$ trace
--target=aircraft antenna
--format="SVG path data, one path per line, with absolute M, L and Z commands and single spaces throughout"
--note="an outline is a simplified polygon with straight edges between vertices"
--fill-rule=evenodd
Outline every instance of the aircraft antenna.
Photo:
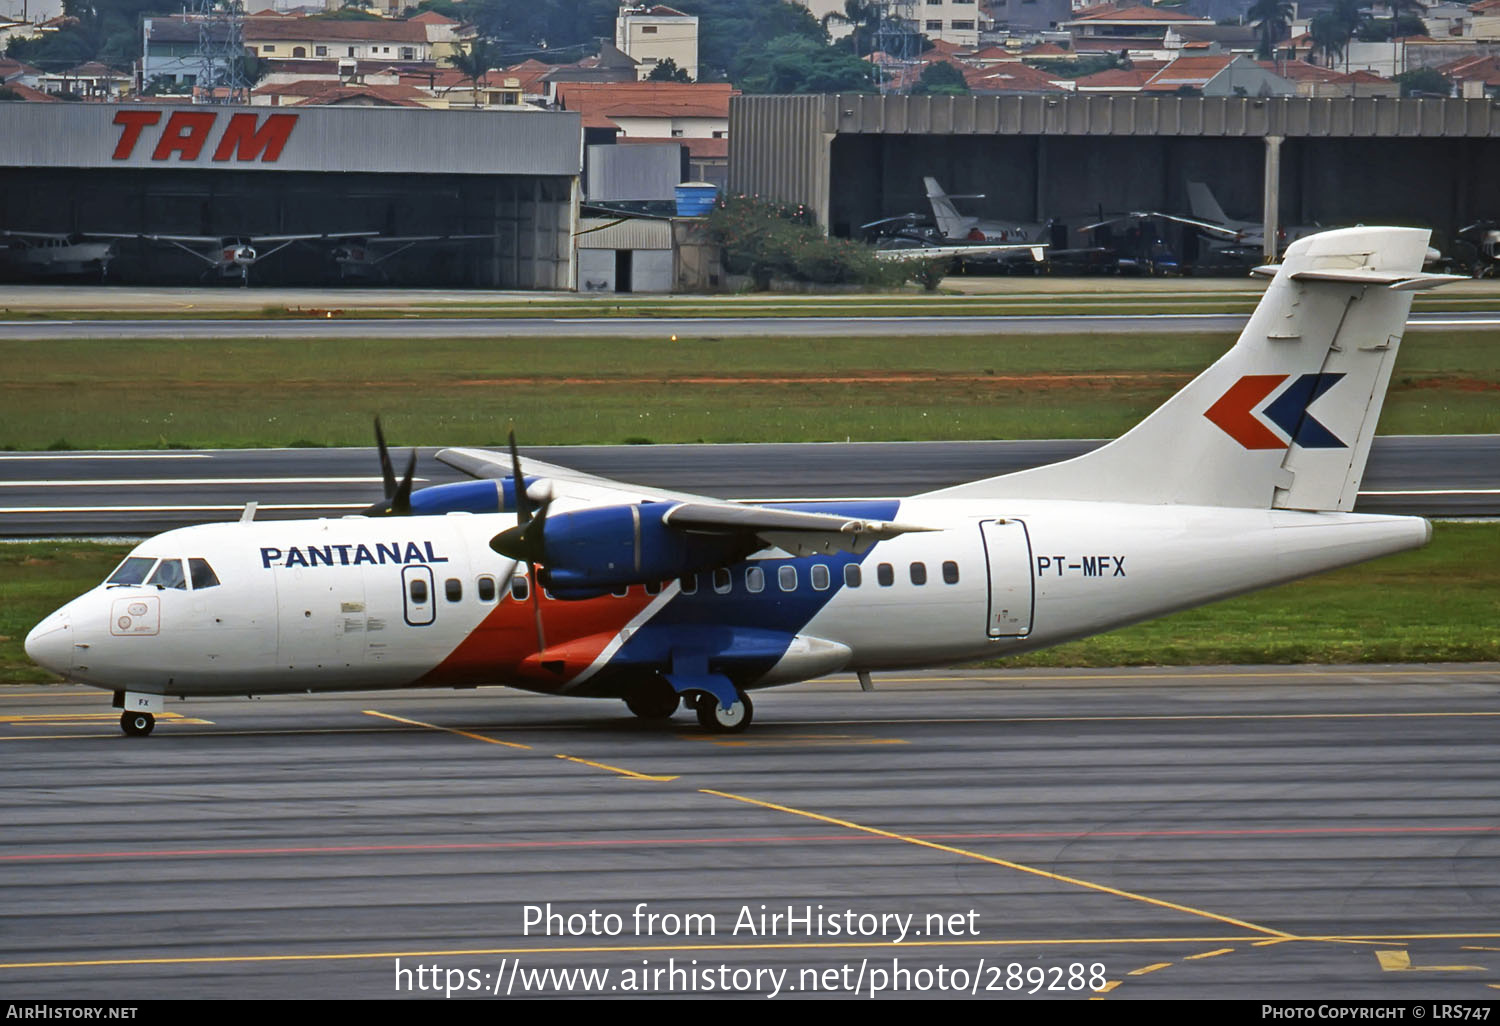
M 249 86 L 245 66 L 246 51 L 243 36 L 244 0 L 192 0 L 190 11 L 198 26 L 198 71 L 194 91 L 194 102 L 200 104 L 244 104 L 249 102 Z

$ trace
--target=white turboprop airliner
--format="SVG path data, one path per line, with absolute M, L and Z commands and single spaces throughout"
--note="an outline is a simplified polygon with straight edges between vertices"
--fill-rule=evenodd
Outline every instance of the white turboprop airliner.
M 484 450 L 445 450 L 439 458 L 485 479 L 410 491 L 411 467 L 398 487 L 386 459 L 387 498 L 361 517 L 204 525 L 166 532 L 139 545 L 107 581 L 47 617 L 25 640 L 32 659 L 67 678 L 114 692 L 126 734 L 148 734 L 165 697 L 498 684 L 549 693 L 622 699 L 640 717 L 670 717 L 684 696 L 708 731 L 738 731 L 751 722 L 751 690 L 848 670 L 860 674 L 999 656 L 1043 647 L 1424 544 L 1431 530 L 1422 518 L 1353 514 L 1352 509 L 1414 290 L 1452 279 L 1420 274 L 1428 232 L 1400 227 L 1329 231 L 1294 243 L 1234 348 L 1121 439 L 1076 459 L 903 499 L 739 504 L 615 482 Z

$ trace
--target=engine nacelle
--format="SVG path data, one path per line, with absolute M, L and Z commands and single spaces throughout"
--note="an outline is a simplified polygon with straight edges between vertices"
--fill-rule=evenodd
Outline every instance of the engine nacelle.
M 545 523 L 542 579 L 549 589 L 560 596 L 582 597 L 625 585 L 659 582 L 736 562 L 764 545 L 754 537 L 687 532 L 664 525 L 661 516 L 678 503 L 648 502 L 575 511 L 549 516 Z
M 439 515 L 451 512 L 485 513 L 512 512 L 517 508 L 513 477 L 456 482 L 431 486 L 414 491 L 411 496 L 411 510 L 414 515 Z M 539 479 L 528 476 L 525 480 L 528 489 Z

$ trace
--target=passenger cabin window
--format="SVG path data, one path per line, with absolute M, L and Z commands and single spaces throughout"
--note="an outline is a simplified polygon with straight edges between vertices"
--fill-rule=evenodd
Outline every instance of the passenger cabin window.
M 816 564 L 811 567 L 810 576 L 811 584 L 814 589 L 820 591 L 829 589 L 830 583 L 830 575 L 829 568 L 823 564 Z
M 187 582 L 180 559 L 165 559 L 158 564 L 157 568 L 148 581 L 147 585 L 167 589 L 177 589 L 186 590 Z
M 927 580 L 927 571 L 924 563 L 920 562 L 914 562 L 910 564 L 910 579 L 912 584 L 920 586 L 926 584 Z
M 949 560 L 942 563 L 942 573 L 944 582 L 951 585 L 959 582 L 959 570 L 958 565 L 955 561 Z
M 157 561 L 154 557 L 132 557 L 126 558 L 106 581 L 106 585 L 138 585 L 144 582 Z
M 411 578 L 409 585 L 409 590 L 411 601 L 417 605 L 421 605 L 426 603 L 428 599 L 428 586 L 425 580 L 418 578 Z
M 512 578 L 510 588 L 512 597 L 518 601 L 525 601 L 529 596 L 529 580 L 523 576 L 516 576 Z
M 193 590 L 201 590 L 217 586 L 221 583 L 212 568 L 204 558 L 189 558 L 189 571 Z
M 747 590 L 752 593 L 758 593 L 764 590 L 764 572 L 762 568 L 758 567 L 751 567 L 746 570 L 745 578 Z
M 653 581 L 645 583 L 644 588 L 646 594 L 654 596 L 660 593 L 662 589 L 660 582 Z
M 621 585 L 612 590 L 611 593 L 615 598 L 624 598 L 628 596 L 629 590 L 629 585 Z
M 781 590 L 787 592 L 794 591 L 797 586 L 797 572 L 794 566 L 788 564 L 780 567 L 778 571 L 778 583 Z
M 732 579 L 730 571 L 726 568 L 718 568 L 713 571 L 712 581 L 714 591 L 719 594 L 726 594 L 731 590 L 732 584 Z
M 485 575 L 478 578 L 476 584 L 477 596 L 481 602 L 489 603 L 495 601 L 496 595 L 496 583 L 493 577 Z
M 459 602 L 462 597 L 462 585 L 460 580 L 456 578 L 450 578 L 445 580 L 445 595 L 448 601 L 454 603 Z
M 877 568 L 877 580 L 879 585 L 883 587 L 889 587 L 893 585 L 894 581 L 894 574 L 892 565 L 888 563 L 880 563 Z
M 859 588 L 862 584 L 862 573 L 861 568 L 858 564 L 850 563 L 844 566 L 844 582 L 846 587 L 853 588 Z
M 696 573 L 680 577 L 680 589 L 682 594 L 687 595 L 695 594 L 698 588 L 698 582 Z

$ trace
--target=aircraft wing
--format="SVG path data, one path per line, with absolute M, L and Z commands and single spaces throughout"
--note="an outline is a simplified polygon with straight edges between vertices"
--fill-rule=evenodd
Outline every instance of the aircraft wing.
M 1133 212 L 1132 217 L 1141 218 L 1160 218 L 1197 228 L 1203 231 L 1219 235 L 1232 240 L 1240 240 L 1244 235 L 1243 231 L 1230 228 L 1222 225 L 1187 217 L 1162 212 L 1150 211 Z
M 25 239 L 46 240 L 55 240 L 64 241 L 71 237 L 65 233 L 27 232 L 23 231 L 0 230 L 0 236 Z
M 877 258 L 888 260 L 904 260 L 953 257 L 979 257 L 1009 252 L 1014 253 L 1028 251 L 1036 262 L 1041 262 L 1048 248 L 1045 243 L 1030 244 L 988 244 L 918 247 L 903 249 L 884 249 L 876 251 Z
M 832 513 L 811 512 L 728 502 L 714 498 L 629 484 L 526 457 L 520 458 L 522 476 L 545 478 L 558 513 L 607 506 L 635 505 L 644 502 L 675 503 L 660 516 L 662 525 L 683 533 L 755 537 L 765 544 L 800 555 L 837 551 L 862 551 L 876 542 L 905 533 L 934 530 L 926 527 L 887 521 L 869 520 Z M 443 449 L 435 455 L 441 462 L 478 478 L 511 477 L 510 456 L 477 449 Z
M 587 505 L 660 501 L 719 502 L 706 497 L 635 485 L 581 472 L 574 469 L 523 456 L 520 459 L 523 476 L 543 478 L 552 483 L 554 499 L 567 500 L 567 505 Z M 501 479 L 513 476 L 509 454 L 466 448 L 448 448 L 438 451 L 436 459 L 475 478 Z
M 373 238 L 379 234 L 374 232 L 336 233 L 326 233 L 319 233 L 274 235 L 237 236 L 226 236 L 230 238 L 247 238 L 252 245 L 263 243 L 290 242 L 325 239 L 356 238 Z
M 329 236 L 341 239 L 363 239 L 368 244 L 411 244 L 427 242 L 490 239 L 498 236 L 491 234 L 464 234 L 409 236 L 391 236 L 380 234 L 352 234 L 344 236 Z

